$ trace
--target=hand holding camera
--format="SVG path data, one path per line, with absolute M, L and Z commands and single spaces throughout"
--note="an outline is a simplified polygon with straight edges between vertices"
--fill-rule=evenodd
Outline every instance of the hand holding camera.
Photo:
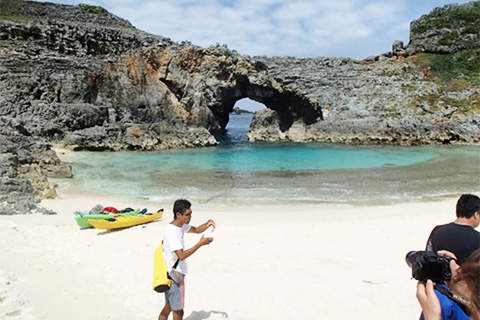
M 429 251 L 410 251 L 405 258 L 408 266 L 412 269 L 412 277 L 418 280 L 425 281 L 430 280 L 434 282 L 439 282 L 450 281 L 452 277 L 452 274 L 450 266 L 450 261 L 455 259 L 454 258 L 441 254 Z

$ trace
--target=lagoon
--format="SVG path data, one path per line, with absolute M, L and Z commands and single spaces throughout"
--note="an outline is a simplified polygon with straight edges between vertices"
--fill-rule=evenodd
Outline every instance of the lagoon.
M 252 115 L 231 115 L 227 134 L 216 136 L 221 144 L 216 147 L 148 152 L 76 152 L 67 160 L 73 167 L 74 179 L 56 179 L 61 188 L 72 187 L 130 200 L 169 201 L 183 197 L 202 203 L 219 202 L 235 204 L 248 203 L 311 203 L 324 202 L 361 204 L 403 202 L 429 199 L 463 193 L 474 193 L 480 191 L 480 145 L 452 146 L 448 145 L 422 146 L 354 146 L 318 143 L 297 144 L 293 143 L 251 143 L 245 138 Z

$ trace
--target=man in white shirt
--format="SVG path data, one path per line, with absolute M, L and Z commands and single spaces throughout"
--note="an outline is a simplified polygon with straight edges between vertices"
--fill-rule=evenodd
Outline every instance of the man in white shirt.
M 209 220 L 200 226 L 196 227 L 190 225 L 192 213 L 191 204 L 188 200 L 180 199 L 175 201 L 173 209 L 174 216 L 174 220 L 168 224 L 165 233 L 163 243 L 163 255 L 167 265 L 172 282 L 170 290 L 165 293 L 166 301 L 165 305 L 158 318 L 160 320 L 166 320 L 173 310 L 173 320 L 179 320 L 183 319 L 185 283 L 183 278 L 187 273 L 187 262 L 184 260 L 197 251 L 200 247 L 210 244 L 214 238 L 202 236 L 198 243 L 192 247 L 185 250 L 184 237 L 184 232 L 195 233 L 201 233 L 211 226 L 214 230 L 216 226 L 214 220 Z

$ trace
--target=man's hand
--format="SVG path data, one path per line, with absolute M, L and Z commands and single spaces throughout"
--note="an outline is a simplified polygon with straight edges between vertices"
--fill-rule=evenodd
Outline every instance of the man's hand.
M 196 234 L 202 233 L 207 230 L 211 225 L 213 227 L 212 231 L 215 230 L 216 225 L 214 221 L 210 219 L 208 221 L 197 227 L 193 226 L 190 227 L 189 233 L 198 233 Z
M 207 245 L 211 243 L 214 239 L 215 238 L 208 237 L 204 237 L 206 236 L 202 235 L 201 239 L 200 239 L 198 244 L 201 246 Z
M 215 222 L 213 220 L 209 219 L 207 222 L 207 230 L 208 228 L 208 227 L 212 226 L 212 232 L 215 230 L 216 226 Z

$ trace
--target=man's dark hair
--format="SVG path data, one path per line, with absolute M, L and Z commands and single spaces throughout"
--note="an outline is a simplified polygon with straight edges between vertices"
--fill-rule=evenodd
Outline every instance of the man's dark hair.
M 469 218 L 473 217 L 476 212 L 480 211 L 480 199 L 478 196 L 470 194 L 465 194 L 461 195 L 457 202 L 456 210 L 456 214 L 460 219 L 460 217 Z
M 173 207 L 174 219 L 176 218 L 176 213 L 179 213 L 184 214 L 188 208 L 189 209 L 191 207 L 191 203 L 187 200 L 183 199 L 180 199 L 176 200 Z

